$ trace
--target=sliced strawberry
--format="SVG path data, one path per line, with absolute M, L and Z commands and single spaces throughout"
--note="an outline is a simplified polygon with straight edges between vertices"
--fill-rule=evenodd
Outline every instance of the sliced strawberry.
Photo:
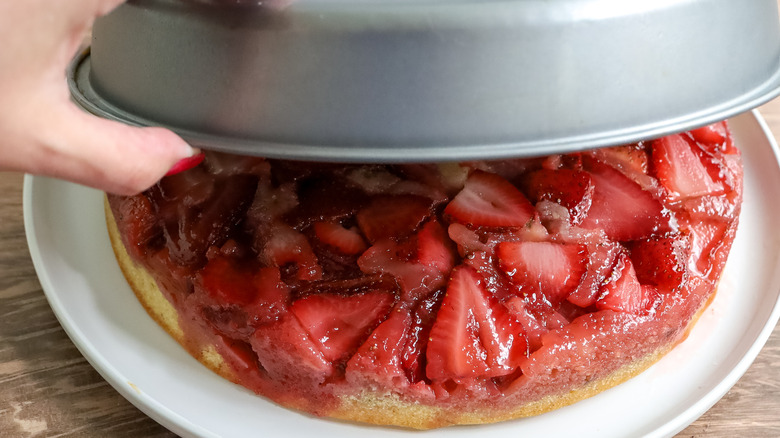
M 364 273 L 389 274 L 397 280 L 403 291 L 405 298 L 422 297 L 444 285 L 448 274 L 455 262 L 454 248 L 441 227 L 437 221 L 430 221 L 417 234 L 399 243 L 388 239 L 381 240 L 364 252 L 357 261 L 359 267 Z
M 728 234 L 734 234 L 736 227 L 730 226 L 728 222 L 714 221 L 706 221 L 697 224 L 692 227 L 692 231 L 691 252 L 694 256 L 691 261 L 690 267 L 697 270 L 704 275 L 709 275 L 713 270 L 717 272 L 718 266 L 725 262 L 728 251 L 728 246 L 724 247 L 724 245 L 730 245 L 734 237 L 729 238 Z
M 500 302 L 503 302 L 510 297 L 517 295 L 518 288 L 500 269 L 495 259 L 495 255 L 494 251 L 478 251 L 470 254 L 463 260 L 463 264 L 473 269 L 479 276 L 486 291 Z
M 585 272 L 575 290 L 566 297 L 567 301 L 582 308 L 587 308 L 595 303 L 599 295 L 602 284 L 612 272 L 615 265 L 622 251 L 620 244 L 609 242 L 592 242 L 587 245 L 587 263 Z
M 318 294 L 329 294 L 352 295 L 361 294 L 369 292 L 381 292 L 389 294 L 396 294 L 398 291 L 398 286 L 395 280 L 386 275 L 359 275 L 355 278 L 333 279 L 329 279 L 302 283 L 296 287 L 296 296 L 301 297 Z
M 660 202 L 636 183 L 617 170 L 594 159 L 585 159 L 586 167 L 592 178 L 595 186 L 591 208 L 580 226 L 589 229 L 603 229 L 609 239 L 619 241 L 634 240 L 670 231 L 672 227 L 670 217 Z
M 431 162 L 424 164 L 403 164 L 395 165 L 394 169 L 404 176 L 406 182 L 412 182 L 416 183 L 421 187 L 425 187 L 431 195 L 439 199 L 443 194 L 446 198 L 446 193 L 452 189 L 445 186 L 445 180 L 441 170 L 446 168 Z M 461 189 L 467 171 L 463 170 L 463 178 L 461 181 Z M 457 165 L 458 163 L 451 163 Z
M 273 266 L 282 267 L 291 264 L 295 265 L 297 279 L 306 281 L 317 280 L 322 277 L 322 270 L 314 253 L 308 241 L 304 235 L 285 224 L 277 223 L 272 227 L 272 231 L 269 240 L 265 243 L 261 253 L 264 259 Z
M 391 387 L 396 388 L 408 380 L 403 364 L 403 352 L 409 336 L 409 330 L 412 323 L 412 319 L 409 311 L 403 308 L 396 308 L 391 311 L 386 320 L 381 323 L 348 361 L 346 369 L 347 379 L 352 380 L 359 378 L 366 378 L 370 381 L 377 382 L 382 382 Z
M 445 215 L 456 222 L 477 227 L 522 227 L 533 217 L 533 206 L 517 188 L 506 180 L 497 175 L 480 171 L 474 171 L 468 178 L 462 191 L 457 194 L 444 210 Z
M 268 227 L 272 226 L 275 221 L 284 217 L 299 206 L 299 201 L 295 185 L 291 183 L 282 184 L 278 186 L 274 186 L 267 180 L 261 180 L 258 185 L 251 204 L 247 211 L 246 218 L 246 227 L 253 232 L 265 234 L 269 232 Z
M 691 239 L 689 234 L 676 233 L 667 237 L 658 237 L 632 242 L 627 245 L 638 279 L 640 283 L 656 286 L 660 292 L 673 292 L 684 286 L 688 278 L 688 263 L 690 255 Z
M 206 182 L 193 185 L 191 193 L 177 194 L 183 198 L 172 205 L 177 207 L 173 217 L 166 220 L 164 231 L 167 246 L 174 261 L 184 266 L 199 267 L 205 263 L 207 249 L 212 246 L 221 246 L 241 222 L 252 201 L 257 185 L 257 179 L 250 175 L 240 175 L 213 182 L 213 188 L 200 193 L 199 187 L 206 185 Z M 168 183 L 198 169 L 198 168 L 163 179 L 160 183 L 161 187 L 164 181 Z M 210 181 L 211 177 L 204 180 Z
M 646 148 L 638 144 L 633 144 L 629 145 L 619 146 L 613 147 L 601 148 L 591 151 L 603 161 L 614 167 L 622 170 L 626 173 L 636 173 L 643 174 L 647 173 L 649 164 L 649 158 Z
M 321 350 L 321 346 L 316 343 L 292 314 L 287 314 L 278 321 L 258 328 L 250 338 L 250 343 L 253 349 L 257 354 L 259 362 L 269 377 L 283 384 L 297 386 L 304 382 L 316 385 L 323 383 L 325 379 L 334 373 L 335 369 L 331 362 L 326 358 Z
M 425 219 L 431 215 L 432 201 L 426 197 L 411 195 L 386 195 L 374 197 L 369 204 L 358 212 L 356 218 L 359 227 L 368 240 L 373 243 L 386 238 L 401 239 L 413 233 Z
M 234 327 L 233 321 L 234 317 L 227 312 L 233 310 L 233 305 L 239 306 L 243 314 L 242 318 L 250 317 L 253 324 L 262 323 L 277 319 L 285 310 L 289 300 L 289 288 L 281 281 L 279 269 L 275 267 L 269 267 L 257 269 L 253 264 L 239 261 L 230 256 L 219 256 L 211 259 L 201 271 L 196 274 L 194 285 L 195 291 L 199 294 L 198 305 L 212 309 L 209 315 L 212 322 L 223 328 L 223 333 L 229 333 L 234 328 L 243 332 L 244 327 Z M 230 326 L 230 330 L 224 329 L 225 322 Z
M 529 173 L 523 180 L 523 190 L 535 204 L 542 200 L 552 201 L 568 209 L 571 223 L 576 224 L 580 223 L 588 211 L 591 205 L 594 186 L 590 175 L 584 171 L 568 169 L 542 169 Z
M 483 251 L 487 250 L 487 245 L 481 241 L 480 237 L 477 233 L 466 226 L 458 223 L 449 224 L 448 231 L 448 237 L 457 244 L 459 255 L 464 256 L 476 251 Z
M 333 248 L 342 254 L 351 255 L 355 255 L 364 251 L 367 247 L 365 242 L 357 230 L 353 228 L 348 229 L 339 224 L 330 222 L 315 222 L 313 227 L 316 237 L 323 243 Z
M 197 274 L 196 283 L 218 303 L 246 305 L 257 299 L 258 291 L 255 281 L 254 268 L 248 265 L 242 266 L 234 258 L 221 256 L 211 259 L 201 271 Z
M 208 174 L 204 166 L 200 166 L 190 170 L 190 171 L 164 177 L 154 186 L 150 190 L 150 195 L 158 206 L 162 207 L 160 212 L 166 222 L 176 218 L 175 208 L 172 210 L 166 207 L 178 207 L 179 203 L 187 208 L 193 207 L 201 204 L 212 198 L 215 192 L 215 178 Z
M 407 340 L 403 354 L 403 364 L 410 382 L 418 382 L 426 379 L 425 369 L 427 364 L 425 353 L 430 335 L 430 331 L 435 319 L 445 290 L 441 289 L 420 300 L 412 313 L 412 318 Z
M 123 242 L 129 253 L 136 261 L 141 260 L 148 250 L 151 243 L 162 235 L 162 229 L 154 214 L 152 205 L 149 199 L 142 193 L 131 197 L 109 196 L 108 200 L 111 207 Z
M 503 242 L 498 244 L 496 253 L 500 267 L 513 282 L 521 287 L 521 291 L 526 294 L 542 293 L 555 306 L 576 288 L 585 272 L 587 259 L 584 246 L 573 244 L 562 244 L 551 242 L 542 242 L 524 241 L 522 242 Z
M 368 203 L 370 198 L 358 187 L 353 183 L 335 172 L 328 172 L 318 171 L 319 175 L 306 178 L 299 182 L 297 188 L 297 197 L 299 204 L 285 215 L 286 222 L 296 228 L 301 229 L 311 223 L 316 221 L 337 222 L 353 216 L 360 208 Z
M 680 135 L 671 135 L 653 141 L 652 156 L 655 173 L 661 184 L 676 196 L 683 199 L 711 194 L 719 194 L 724 192 L 723 184 L 712 179 L 699 156 L 691 147 L 690 143 Z
M 602 288 L 602 294 L 596 302 L 596 307 L 602 310 L 608 309 L 623 312 L 638 314 L 643 314 L 648 312 L 653 306 L 658 296 L 655 287 L 647 285 L 645 286 L 641 285 L 638 280 L 630 258 L 624 254 L 618 261 L 618 263 L 609 282 Z
M 713 147 L 719 149 L 724 153 L 729 154 L 733 154 L 737 152 L 736 148 L 734 148 L 728 128 L 727 122 L 723 121 L 692 130 L 690 134 L 693 139 L 699 143 L 708 146 L 711 150 Z
M 569 321 L 562 315 L 558 312 L 545 300 L 535 296 L 529 296 L 523 297 L 515 296 L 506 301 L 505 305 L 511 314 L 522 326 L 528 338 L 529 347 L 532 352 L 539 348 L 542 344 L 541 339 L 542 335 L 552 330 L 560 328 L 566 325 Z
M 417 243 L 417 249 L 416 260 L 422 265 L 434 268 L 443 273 L 448 273 L 453 268 L 455 261 L 455 254 L 453 242 L 449 238 L 444 229 L 438 221 L 432 220 L 425 224 L 416 235 Z
M 290 291 L 288 286 L 281 279 L 280 269 L 276 267 L 266 267 L 260 269 L 255 276 L 254 281 L 258 291 L 257 297 L 252 304 L 246 307 L 247 313 L 256 321 L 263 321 L 279 317 L 286 308 L 290 300 Z
M 527 354 L 527 342 L 521 327 L 494 298 L 490 296 L 482 285 L 480 276 L 470 267 L 464 266 L 455 269 L 452 273 L 450 282 L 430 334 L 426 353 L 427 359 L 426 374 L 432 380 L 441 380 L 485 376 L 494 377 L 512 373 Z
M 394 297 L 390 294 L 379 292 L 368 293 L 346 296 L 335 294 L 321 294 L 308 296 L 295 301 L 290 307 L 290 311 L 298 320 L 315 341 L 321 346 L 321 350 L 327 360 L 333 362 L 348 358 L 355 350 L 385 318 L 393 303 Z
M 363 273 L 370 274 L 387 274 L 393 277 L 401 288 L 405 298 L 423 296 L 428 292 L 441 286 L 447 280 L 440 272 L 436 279 L 429 275 L 438 271 L 414 262 L 414 242 L 407 242 L 400 244 L 389 239 L 385 239 L 372 246 L 359 257 L 357 263 Z
M 258 360 L 257 355 L 249 344 L 243 341 L 221 335 L 217 335 L 214 345 L 222 356 L 230 365 L 244 373 L 256 374 L 258 370 Z

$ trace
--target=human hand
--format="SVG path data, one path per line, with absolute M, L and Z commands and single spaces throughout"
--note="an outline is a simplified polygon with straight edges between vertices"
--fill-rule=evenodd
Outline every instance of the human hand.
M 0 42 L 4 43 L 0 56 L 0 170 L 13 170 L 61 178 L 118 194 L 134 194 L 151 186 L 169 170 L 182 160 L 192 156 L 196 151 L 172 132 L 161 128 L 137 128 L 89 115 L 78 108 L 70 99 L 65 74 L 68 64 L 80 46 L 94 19 L 109 12 L 125 0 L 5 0 L 0 3 Z

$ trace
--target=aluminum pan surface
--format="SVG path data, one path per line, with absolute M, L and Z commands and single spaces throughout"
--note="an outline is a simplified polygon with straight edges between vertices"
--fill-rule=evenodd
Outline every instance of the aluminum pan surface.
M 302 0 L 283 10 L 220 7 L 170 0 L 138 0 L 125 5 L 96 23 L 91 54 L 75 60 L 70 73 L 74 98 L 90 112 L 134 124 L 167 126 L 199 146 L 270 157 L 330 161 L 431 161 L 537 155 L 624 143 L 692 128 L 748 110 L 776 96 L 780 87 L 780 39 L 776 1 L 682 0 L 647 1 L 603 0 L 425 1 L 370 1 Z

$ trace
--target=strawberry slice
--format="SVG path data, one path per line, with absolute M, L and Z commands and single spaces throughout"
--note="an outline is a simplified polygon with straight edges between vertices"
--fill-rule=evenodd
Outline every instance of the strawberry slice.
M 269 240 L 265 244 L 261 253 L 264 259 L 270 262 L 271 265 L 281 267 L 292 264 L 297 269 L 296 274 L 296 279 L 307 281 L 322 279 L 322 270 L 314 253 L 308 241 L 304 235 L 290 227 L 281 223 L 276 223 L 271 229 Z
M 534 213 L 533 206 L 517 188 L 506 180 L 497 175 L 477 170 L 472 173 L 467 179 L 464 187 L 445 208 L 444 215 L 456 222 L 477 227 L 522 227 L 531 219 Z
M 248 266 L 240 266 L 234 258 L 221 256 L 211 259 L 206 265 L 196 276 L 196 284 L 218 303 L 246 305 L 254 301 L 258 294 L 254 276 L 254 269 Z
M 326 171 L 326 168 L 318 169 L 314 166 L 310 170 L 322 174 L 298 181 L 295 199 L 299 201 L 285 216 L 285 221 L 294 227 L 300 229 L 315 221 L 337 222 L 353 216 L 360 208 L 368 203 L 370 198 L 358 187 L 335 172 Z M 265 201 L 265 203 L 273 203 L 273 198 Z
M 652 286 L 640 284 L 630 258 L 624 254 L 618 261 L 618 263 L 613 272 L 613 275 L 609 282 L 602 288 L 602 293 L 596 303 L 596 307 L 601 310 L 611 309 L 611 310 L 636 314 L 645 314 L 652 308 L 658 296 L 656 288 Z
M 224 256 L 218 256 L 210 260 L 202 270 L 197 273 L 194 282 L 194 286 L 196 293 L 201 300 L 201 305 L 214 308 L 214 322 L 222 318 L 218 316 L 224 313 L 219 310 L 226 309 L 234 305 L 240 307 L 255 323 L 275 320 L 285 311 L 289 298 L 289 289 L 286 284 L 281 281 L 279 269 L 275 267 L 267 267 L 258 269 L 250 263 L 243 263 L 232 257 Z
M 724 187 L 720 182 L 713 180 L 696 152 L 691 147 L 690 143 L 680 135 L 672 135 L 653 141 L 652 159 L 656 175 L 662 185 L 670 191 L 676 197 L 684 199 L 712 194 L 720 194 L 724 192 Z
M 325 294 L 311 295 L 295 301 L 290 307 L 290 312 L 294 315 L 316 343 L 320 345 L 320 349 L 327 360 L 331 362 L 347 359 L 370 334 L 386 316 L 392 306 L 394 299 L 392 294 L 380 292 L 368 292 L 368 293 L 346 296 L 335 294 Z
M 421 265 L 433 268 L 443 273 L 449 272 L 453 267 L 455 263 L 455 251 L 453 243 L 444 229 L 438 221 L 432 220 L 425 224 L 417 234 L 417 260 Z
M 252 349 L 257 353 L 258 359 L 268 376 L 284 385 L 300 386 L 301 382 L 306 382 L 316 385 L 323 383 L 325 379 L 334 373 L 335 369 L 331 362 L 325 357 L 320 347 L 311 337 L 292 314 L 287 314 L 278 321 L 259 327 L 249 339 Z
M 453 270 L 450 282 L 430 334 L 426 354 L 427 359 L 426 374 L 432 380 L 456 379 L 483 376 L 494 377 L 510 374 L 517 368 L 519 363 L 527 354 L 527 342 L 521 327 L 494 298 L 489 295 L 481 283 L 481 277 L 471 268 L 464 265 Z
M 339 224 L 330 222 L 317 222 L 313 224 L 315 236 L 323 243 L 333 248 L 341 254 L 350 255 L 355 255 L 364 251 L 367 247 L 365 242 L 357 230 L 353 228 L 348 229 Z
M 413 195 L 384 195 L 374 197 L 370 203 L 359 211 L 356 217 L 358 225 L 366 238 L 372 243 L 388 238 L 395 239 L 401 239 L 413 233 L 425 219 L 431 215 L 432 200 L 424 197 Z
M 257 355 L 252 348 L 250 344 L 244 341 L 221 335 L 216 335 L 214 345 L 223 357 L 223 359 L 240 372 L 253 375 L 259 374 L 258 360 Z
M 622 251 L 622 247 L 618 243 L 604 241 L 602 242 L 592 242 L 587 245 L 587 261 L 586 270 L 575 290 L 567 296 L 566 300 L 571 303 L 582 308 L 588 308 L 596 302 L 602 285 L 611 274 L 618 259 Z
M 582 245 L 547 242 L 521 241 L 523 242 L 503 242 L 497 245 L 497 255 L 500 268 L 513 282 L 521 287 L 521 292 L 527 295 L 539 293 L 543 294 L 549 301 L 555 305 L 568 296 L 577 286 L 585 271 L 586 263 L 585 249 Z
M 474 231 L 462 224 L 457 223 L 449 224 L 448 231 L 448 235 L 452 241 L 457 244 L 459 255 L 464 256 L 476 251 L 486 251 L 488 248 L 486 244 L 482 242 L 479 235 Z
M 108 197 L 118 228 L 124 244 L 131 256 L 136 260 L 141 260 L 145 255 L 151 243 L 162 234 L 162 229 L 155 216 L 151 202 L 143 193 L 134 196 L 126 197 L 112 196 Z
M 695 129 L 689 132 L 691 137 L 697 142 L 706 146 L 709 146 L 711 150 L 714 147 L 720 149 L 727 154 L 732 154 L 737 152 L 736 148 L 734 148 L 728 129 L 727 122 L 723 121 Z
M 523 298 L 516 296 L 506 300 L 505 305 L 511 314 L 516 318 L 523 328 L 528 338 L 530 350 L 534 351 L 543 345 L 541 339 L 543 335 L 551 330 L 557 329 L 567 325 L 569 321 L 552 307 L 549 303 L 542 299 L 531 296 Z
M 164 209 L 174 216 L 167 218 L 164 230 L 167 246 L 174 261 L 184 266 L 201 267 L 206 261 L 206 252 L 210 246 L 221 246 L 241 223 L 251 203 L 257 187 L 257 179 L 249 175 L 240 175 L 222 180 L 213 181 L 209 178 L 204 178 L 206 182 L 190 185 L 191 192 L 177 193 L 182 198 L 171 204 L 175 210 L 170 207 Z M 159 186 L 167 185 L 198 169 L 196 169 L 163 179 Z M 186 190 L 186 188 L 179 187 L 175 190 Z M 201 190 L 205 185 L 211 188 Z
M 601 148 L 589 152 L 598 158 L 602 161 L 626 173 L 631 173 L 646 174 L 649 166 L 649 159 L 647 151 L 644 146 L 638 144 Z
M 610 166 L 588 157 L 584 157 L 587 169 L 591 176 L 595 186 L 591 208 L 580 226 L 589 229 L 603 229 L 609 239 L 620 241 L 625 241 L 645 238 L 652 235 L 665 233 L 671 230 L 671 220 L 661 203 L 646 191 L 642 190 L 641 186 Z
M 736 230 L 736 227 L 730 226 L 728 222 L 714 221 L 704 221 L 692 227 L 691 252 L 694 256 L 694 262 L 690 266 L 699 270 L 703 274 L 708 275 L 720 265 L 722 270 L 722 265 L 725 261 L 727 251 L 724 251 L 723 242 L 727 242 L 733 239 L 733 234 Z M 728 234 L 732 235 L 730 238 Z
M 379 274 L 388 274 L 394 277 L 403 290 L 405 298 L 422 297 L 446 284 L 446 276 L 455 264 L 454 248 L 438 221 L 430 221 L 415 235 L 399 243 L 389 239 L 381 240 L 364 252 L 358 259 L 357 264 L 364 273 Z
M 639 281 L 643 284 L 649 284 L 655 286 L 663 293 L 676 291 L 686 283 L 689 275 L 688 268 L 688 261 L 690 256 L 691 238 L 689 234 L 676 233 L 670 236 L 654 238 L 633 242 L 627 245 Z
M 396 388 L 408 379 L 403 366 L 403 352 L 409 336 L 409 328 L 413 322 L 410 312 L 404 308 L 397 308 L 390 312 L 386 320 L 381 323 L 371 334 L 369 338 L 359 348 L 347 363 L 346 376 L 348 380 L 365 379 L 372 382 L 382 382 L 391 387 Z
M 402 291 L 405 298 L 415 298 L 419 296 L 423 296 L 428 292 L 438 288 L 445 283 L 446 279 L 442 272 L 419 264 L 414 261 L 414 242 L 405 241 L 403 245 L 386 238 L 378 242 L 367 250 L 358 258 L 357 262 L 361 271 L 366 274 L 388 274 L 396 280 Z
M 525 192 L 534 203 L 544 200 L 551 201 L 563 206 L 569 210 L 571 224 L 579 224 L 587 213 L 591 205 L 594 186 L 590 175 L 584 171 L 569 169 L 541 169 L 530 173 L 523 180 L 523 188 Z
M 258 291 L 257 297 L 252 304 L 246 307 L 246 310 L 253 320 L 258 321 L 270 320 L 279 317 L 286 308 L 290 300 L 290 291 L 288 286 L 281 279 L 280 269 L 276 267 L 266 267 L 260 269 L 254 277 L 254 283 Z
M 426 379 L 425 369 L 427 363 L 425 353 L 430 335 L 430 331 L 435 319 L 445 290 L 441 289 L 430 294 L 430 295 L 419 301 L 413 312 L 407 340 L 403 353 L 403 364 L 410 382 L 418 382 Z

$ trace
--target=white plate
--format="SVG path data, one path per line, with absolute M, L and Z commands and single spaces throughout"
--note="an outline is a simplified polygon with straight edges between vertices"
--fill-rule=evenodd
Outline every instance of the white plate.
M 101 192 L 47 178 L 27 177 L 24 190 L 24 213 L 29 246 L 39 278 L 53 310 L 73 342 L 111 385 L 148 415 L 180 435 L 215 437 L 276 436 L 365 437 L 368 432 L 374 438 L 410 436 L 412 432 L 391 428 L 370 427 L 314 418 L 279 407 L 218 377 L 194 360 L 148 317 L 129 289 L 116 263 L 105 231 Z M 741 377 L 765 343 L 780 315 L 780 229 L 771 220 L 780 216 L 780 201 L 774 192 L 780 185 L 780 152 L 758 113 L 746 113 L 732 120 L 732 130 L 745 155 L 745 198 L 740 228 L 717 296 L 686 341 L 641 376 L 583 402 L 537 417 L 484 426 L 457 427 L 423 433 L 427 437 L 487 436 L 492 437 L 543 436 L 570 436 L 574 426 L 579 437 L 669 436 L 684 428 L 712 406 Z

